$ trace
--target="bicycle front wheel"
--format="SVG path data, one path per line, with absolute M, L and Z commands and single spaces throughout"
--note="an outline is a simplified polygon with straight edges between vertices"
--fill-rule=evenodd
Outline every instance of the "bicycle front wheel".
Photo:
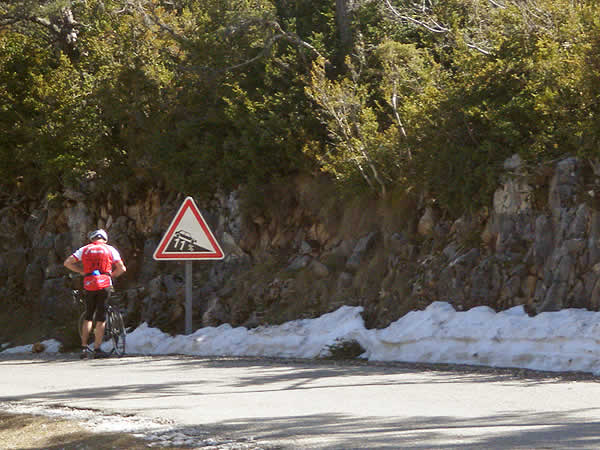
M 104 335 L 108 334 L 113 344 L 113 350 L 118 356 L 122 356 L 125 354 L 126 344 L 126 333 L 122 317 L 120 313 L 112 308 L 109 308 L 107 315 L 107 329 Z

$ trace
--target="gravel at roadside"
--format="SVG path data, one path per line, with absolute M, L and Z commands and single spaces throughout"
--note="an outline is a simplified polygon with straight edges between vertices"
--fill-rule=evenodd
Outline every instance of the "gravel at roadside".
M 198 448 L 220 450 L 257 450 L 265 448 L 259 445 L 251 438 L 235 441 L 220 437 L 211 436 L 196 427 L 180 428 L 168 422 L 159 422 L 139 417 L 105 413 L 88 409 L 78 409 L 60 406 L 45 406 L 6 402 L 0 402 L 0 448 L 7 449 L 39 448 L 50 449 L 106 449 L 125 448 L 130 449 L 155 448 L 186 449 Z
M 148 447 L 144 440 L 134 438 L 130 435 L 122 433 L 110 433 L 98 434 L 88 431 L 76 421 L 49 417 L 41 415 L 21 414 L 14 414 L 0 411 L 0 448 L 7 449 L 69 449 L 103 449 L 126 448 L 136 450 Z

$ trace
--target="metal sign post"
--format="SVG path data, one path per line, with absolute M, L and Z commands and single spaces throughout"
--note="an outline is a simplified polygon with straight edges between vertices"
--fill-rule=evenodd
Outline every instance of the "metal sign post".
M 185 334 L 192 334 L 192 261 L 188 259 L 185 263 Z
M 186 261 L 185 268 L 185 334 L 192 334 L 192 308 L 193 304 L 192 289 L 192 260 L 220 260 L 224 258 L 224 254 L 214 236 L 196 205 L 192 197 L 187 197 L 180 207 L 169 227 L 153 254 L 154 259 L 160 261 L 168 260 L 175 261 L 182 260 Z

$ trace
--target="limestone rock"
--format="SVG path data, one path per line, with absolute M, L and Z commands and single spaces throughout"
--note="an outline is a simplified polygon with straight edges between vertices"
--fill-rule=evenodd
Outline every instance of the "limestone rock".
M 418 232 L 421 236 L 428 237 L 432 236 L 435 229 L 436 221 L 436 215 L 432 207 L 427 207 L 424 213 L 420 219 L 418 223 Z

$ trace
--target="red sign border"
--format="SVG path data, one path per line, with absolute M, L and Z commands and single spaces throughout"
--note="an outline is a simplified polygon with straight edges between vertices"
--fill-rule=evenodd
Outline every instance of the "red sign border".
M 153 259 L 160 261 L 163 260 L 219 260 L 224 258 L 224 254 L 222 250 L 196 205 L 192 197 L 186 197 L 171 223 L 167 231 L 161 240 L 153 255 Z M 199 252 L 190 252 L 170 253 L 166 254 L 164 251 L 181 220 L 183 216 L 188 209 L 190 209 L 213 247 L 213 253 Z

